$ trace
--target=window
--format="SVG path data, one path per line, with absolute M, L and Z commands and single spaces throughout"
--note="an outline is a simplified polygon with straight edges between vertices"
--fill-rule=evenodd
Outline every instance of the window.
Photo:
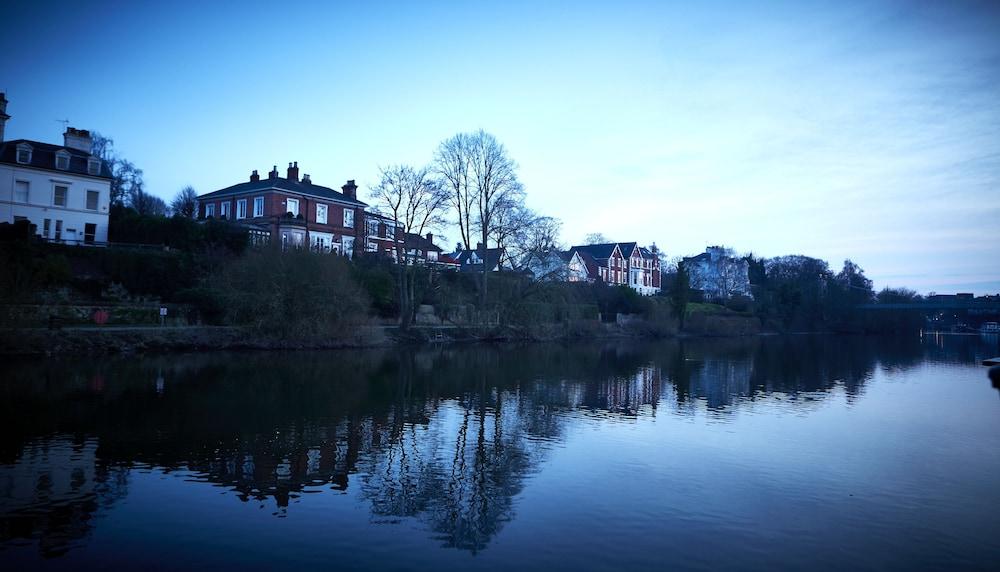
M 63 151 L 59 151 L 56 155 L 56 160 L 55 165 L 57 169 L 62 170 L 69 170 L 70 157 L 69 153 Z
M 378 250 L 378 246 L 375 242 L 371 241 L 367 241 L 366 246 L 366 251 L 369 252 L 377 252 Z
M 67 186 L 60 185 L 56 185 L 54 189 L 54 195 L 53 204 L 56 206 L 60 206 L 64 207 L 67 206 L 68 190 Z
M 212 203 L 211 204 L 207 204 L 205 208 L 205 214 L 206 218 L 209 217 L 214 217 L 215 213 L 215 205 L 216 204 Z
M 98 210 L 99 198 L 100 195 L 99 191 L 87 190 L 87 196 L 86 209 L 91 210 Z
M 386 228 L 386 237 L 390 239 L 393 239 L 395 235 L 395 227 L 391 225 L 387 225 Z
M 253 215 L 256 219 L 256 217 L 262 217 L 264 214 L 264 197 L 255 197 L 254 200 Z
M 15 190 L 14 201 L 20 203 L 28 203 L 29 195 L 29 183 L 26 181 L 15 181 Z
M 366 230 L 368 236 L 378 236 L 378 221 L 373 219 L 366 220 Z
M 316 204 L 316 223 L 323 224 L 327 224 L 328 214 L 328 206 L 324 204 Z
M 88 174 L 93 175 L 99 175 L 101 170 L 101 163 L 100 159 L 94 158 L 90 158 L 88 161 Z
M 229 218 L 230 214 L 230 203 L 227 201 L 220 203 L 220 218 Z
M 16 162 L 22 164 L 27 164 L 31 163 L 32 157 L 32 146 L 25 144 L 19 144 L 17 147 Z
M 297 199 L 289 198 L 286 201 L 286 208 L 287 212 L 292 214 L 294 216 L 298 216 L 299 212 L 299 202 Z
M 51 229 L 51 219 L 45 218 L 43 225 L 43 238 L 48 239 L 50 235 Z
M 236 204 L 236 219 L 245 219 L 247 216 L 247 199 L 239 199 Z
M 55 234 L 54 238 L 57 242 L 62 240 L 62 230 L 63 220 L 56 220 L 55 230 Z
M 344 211 L 344 227 L 349 228 L 354 228 L 354 213 L 353 209 L 345 208 Z
M 347 236 L 343 236 L 342 239 L 343 254 L 351 259 L 353 257 L 354 245 L 354 237 Z
M 85 223 L 84 240 L 85 244 L 92 244 L 95 242 L 96 232 L 96 223 Z

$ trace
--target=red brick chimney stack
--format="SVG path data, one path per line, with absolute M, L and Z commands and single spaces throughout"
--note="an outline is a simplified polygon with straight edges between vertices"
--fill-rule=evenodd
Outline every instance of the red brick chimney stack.
M 355 180 L 348 180 L 346 184 L 342 188 L 343 194 L 348 197 L 356 200 L 357 185 L 355 184 Z
M 278 173 L 276 165 L 274 165 L 271 172 L 269 172 L 269 179 L 277 179 L 278 177 Z
M 260 179 L 260 177 L 257 170 L 255 168 L 252 173 L 250 177 L 250 182 L 258 182 Z
M 299 178 L 299 169 L 296 162 L 290 162 L 288 167 L 287 174 L 287 179 L 291 181 L 298 182 Z

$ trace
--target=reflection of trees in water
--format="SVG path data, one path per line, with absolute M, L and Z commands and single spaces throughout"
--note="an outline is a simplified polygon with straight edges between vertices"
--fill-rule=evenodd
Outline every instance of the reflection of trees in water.
M 699 340 L 646 344 L 450 348 L 419 351 L 191 355 L 91 361 L 70 360 L 22 365 L 0 372 L 3 415 L 14 422 L 0 440 L 0 471 L 31 458 L 32 443 L 46 441 L 45 434 L 89 435 L 99 446 L 83 462 L 95 477 L 93 504 L 79 503 L 82 523 L 100 509 L 100 499 L 125 493 L 124 473 L 105 468 L 145 463 L 169 470 L 191 470 L 202 480 L 232 488 L 244 502 L 274 499 L 280 517 L 293 499 L 309 489 L 358 487 L 379 522 L 411 517 L 423 521 L 446 546 L 481 551 L 515 513 L 515 499 L 531 473 L 538 470 L 552 441 L 559 441 L 579 414 L 620 417 L 662 414 L 662 404 L 681 414 L 702 403 L 719 412 L 776 392 L 803 401 L 818 399 L 835 387 L 856 399 L 875 367 L 906 367 L 923 359 L 926 350 L 918 341 L 813 336 L 732 340 Z M 43 520 L 22 521 L 3 509 L 4 538 L 48 536 Z M 34 511 L 53 519 L 58 510 L 43 497 L 30 497 Z M 0 501 L 12 496 L 0 489 Z M 16 519 L 21 532 L 10 532 Z
M 127 468 L 109 466 L 96 458 L 97 443 L 93 440 L 77 441 L 65 436 L 58 436 L 45 440 L 33 441 L 25 446 L 16 461 L 10 464 L 0 465 L 0 501 L 0 541 L 9 542 L 19 539 L 37 539 L 40 553 L 46 558 L 61 556 L 85 539 L 93 528 L 98 514 L 127 495 Z

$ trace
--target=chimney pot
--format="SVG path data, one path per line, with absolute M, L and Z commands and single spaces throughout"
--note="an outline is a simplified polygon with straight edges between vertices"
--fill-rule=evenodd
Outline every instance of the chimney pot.
M 303 183 L 307 184 L 311 184 L 311 180 L 310 175 L 306 173 L 307 174 L 303 174 L 302 181 Z
M 260 177 L 257 170 L 256 169 L 252 171 L 250 178 L 251 183 L 252 182 L 256 182 L 260 180 Z
M 90 132 L 87 130 L 78 129 L 71 127 L 67 127 L 64 136 L 64 146 L 70 148 L 90 153 L 92 150 L 92 140 Z
M 296 162 L 289 162 L 287 173 L 287 179 L 291 181 L 298 182 L 299 178 L 299 170 Z
M 269 172 L 269 177 L 270 179 L 274 179 L 278 178 L 278 173 L 276 165 L 274 165 L 271 172 Z

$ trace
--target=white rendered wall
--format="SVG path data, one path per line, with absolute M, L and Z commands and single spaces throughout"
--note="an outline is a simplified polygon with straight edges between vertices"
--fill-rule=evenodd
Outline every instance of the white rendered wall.
M 83 244 L 85 224 L 90 223 L 96 224 L 95 243 L 106 243 L 108 238 L 108 226 L 110 182 L 104 179 L 77 174 L 43 170 L 2 164 L 0 168 L 0 222 L 14 223 L 14 216 L 23 216 L 36 225 L 38 234 L 43 234 L 45 218 L 51 220 L 48 239 L 54 239 L 56 220 L 62 220 L 62 240 L 69 244 Z M 26 181 L 29 185 L 28 204 L 15 202 L 15 181 Z M 68 189 L 66 207 L 54 206 L 54 189 L 56 185 L 66 186 Z M 99 191 L 97 211 L 86 209 L 87 191 Z

